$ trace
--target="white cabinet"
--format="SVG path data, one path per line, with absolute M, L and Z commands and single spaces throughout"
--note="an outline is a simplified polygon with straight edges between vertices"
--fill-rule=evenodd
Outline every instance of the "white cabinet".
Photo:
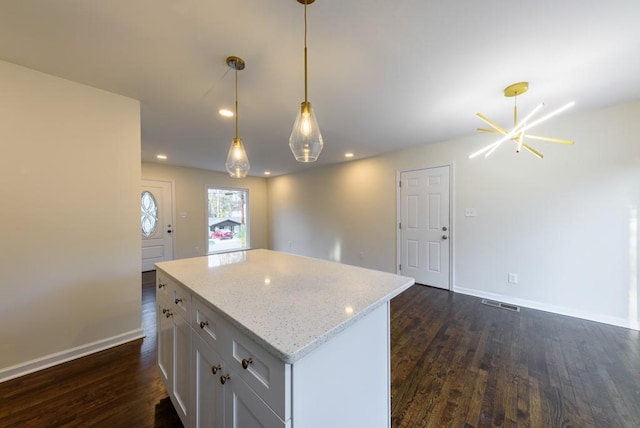
M 192 394 L 193 409 L 191 422 L 193 427 L 208 428 L 218 428 L 288 427 L 251 388 L 243 381 L 238 373 L 230 369 L 222 359 L 198 334 L 193 334 L 193 340 L 194 372 Z
M 291 426 L 282 420 L 290 419 L 290 409 L 285 403 L 287 397 L 285 385 L 289 378 L 290 367 L 271 355 L 221 317 L 202 300 L 196 296 L 192 296 L 192 317 L 193 365 L 194 371 L 192 391 L 193 415 L 192 426 L 199 428 L 222 427 L 242 428 L 261 427 L 284 427 Z
M 231 378 L 224 384 L 225 428 L 279 428 L 290 427 L 290 422 L 285 424 L 253 390 L 239 377 L 234 376 L 235 372 L 231 371 Z
M 191 331 L 189 319 L 185 317 L 189 310 L 191 296 L 182 288 L 164 276 L 158 275 L 156 296 L 157 302 L 157 357 L 160 374 L 176 410 L 183 424 L 189 427 L 191 383 Z
M 171 385 L 173 380 L 173 332 L 174 334 L 173 321 L 170 315 L 166 315 L 167 307 L 164 303 L 158 303 L 156 306 L 157 315 L 156 319 L 157 331 L 156 337 L 157 351 L 157 362 L 164 385 Z
M 222 376 L 223 365 L 221 357 L 198 335 L 193 334 L 194 382 L 192 401 L 194 407 L 192 414 L 192 424 L 197 427 L 222 427 L 224 423 L 224 419 L 223 415 L 224 409 L 223 385 L 220 381 L 220 376 Z

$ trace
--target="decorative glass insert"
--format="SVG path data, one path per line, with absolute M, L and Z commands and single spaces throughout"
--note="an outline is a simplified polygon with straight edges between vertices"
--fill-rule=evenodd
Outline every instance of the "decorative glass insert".
M 143 191 L 141 195 L 141 226 L 142 236 L 146 238 L 150 237 L 156 230 L 158 222 L 158 208 L 156 200 L 153 195 L 153 194 L 148 191 Z

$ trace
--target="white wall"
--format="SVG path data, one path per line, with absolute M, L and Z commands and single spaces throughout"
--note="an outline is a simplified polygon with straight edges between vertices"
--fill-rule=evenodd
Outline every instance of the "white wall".
M 174 191 L 176 200 L 174 201 L 176 216 L 174 220 L 174 258 L 178 259 L 207 254 L 207 234 L 208 220 L 206 216 L 207 186 L 214 186 L 225 188 L 234 188 L 247 189 L 249 193 L 249 214 L 250 244 L 251 248 L 266 248 L 268 244 L 266 179 L 259 177 L 248 177 L 244 179 L 233 179 L 226 173 L 216 172 L 200 169 L 145 162 L 142 166 L 142 178 L 169 181 L 174 183 Z M 181 217 L 179 213 L 186 213 L 186 218 Z
M 492 141 L 491 136 L 479 135 L 405 150 L 382 156 L 270 179 L 268 184 L 271 248 L 394 272 L 396 268 L 396 171 L 454 162 L 454 227 L 452 231 L 455 251 L 454 290 L 462 292 L 638 329 L 638 210 L 640 206 L 640 101 L 599 110 L 566 113 L 536 128 L 536 134 L 575 139 L 574 147 L 545 143 L 534 144 L 546 155 L 542 161 L 527 153 L 515 154 L 513 148 L 507 144 L 488 158 L 468 159 L 468 155 Z M 507 271 L 519 274 L 519 285 L 507 284 Z M 464 217 L 465 207 L 476 208 L 477 218 Z
M 139 221 L 140 151 L 139 102 L 8 63 L 0 61 L 0 187 L 2 238 L 0 242 L 0 380 L 8 378 L 141 336 L 140 242 Z

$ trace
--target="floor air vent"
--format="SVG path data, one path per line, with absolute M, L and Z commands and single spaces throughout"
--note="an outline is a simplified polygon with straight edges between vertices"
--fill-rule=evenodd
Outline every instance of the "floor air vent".
M 512 311 L 516 312 L 520 312 L 520 307 L 513 305 L 505 303 L 492 300 L 484 299 L 482 299 L 481 303 L 487 305 Z

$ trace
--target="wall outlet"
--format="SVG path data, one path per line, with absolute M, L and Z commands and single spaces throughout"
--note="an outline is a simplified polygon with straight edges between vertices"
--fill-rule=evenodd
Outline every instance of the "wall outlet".
M 513 284 L 517 284 L 518 282 L 518 275 L 515 273 L 508 273 L 508 283 Z
M 465 208 L 464 215 L 465 213 L 465 217 L 475 217 L 476 215 L 476 209 L 474 208 Z

